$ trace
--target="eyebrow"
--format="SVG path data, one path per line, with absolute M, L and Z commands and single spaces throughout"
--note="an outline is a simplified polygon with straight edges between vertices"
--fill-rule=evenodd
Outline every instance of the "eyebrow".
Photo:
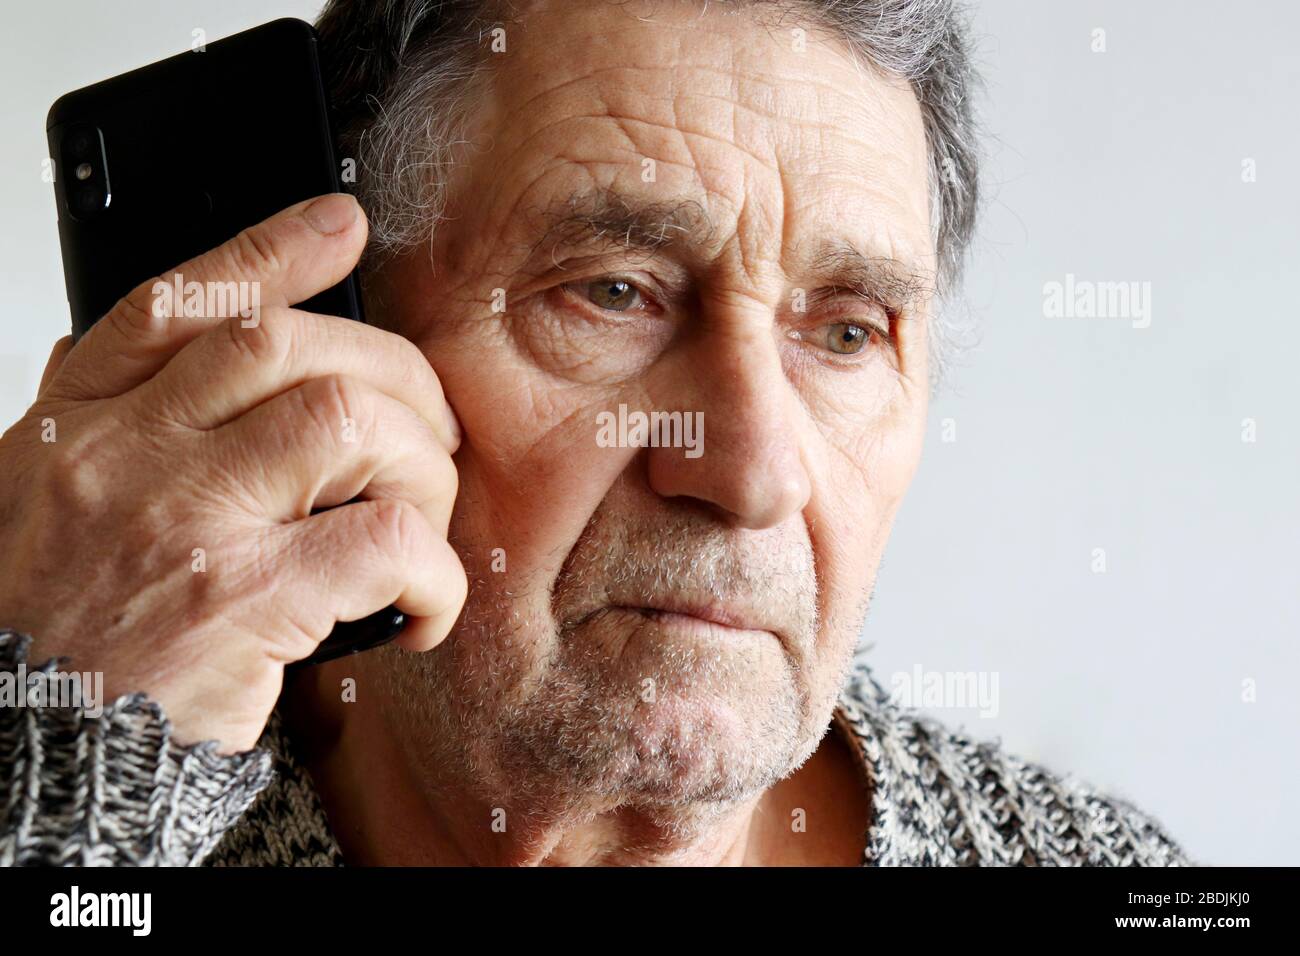
M 553 260 L 561 250 L 593 245 L 641 251 L 650 254 L 684 241 L 706 246 L 714 235 L 714 226 L 702 204 L 692 200 L 669 202 L 639 202 L 621 193 L 608 189 L 577 193 L 541 211 L 542 235 L 532 247 L 532 253 L 549 255 Z
M 915 305 L 934 294 L 934 284 L 928 272 L 894 257 L 867 255 L 845 239 L 820 241 L 803 274 L 833 289 L 848 291 L 886 306 L 902 309 Z
M 642 202 L 612 189 L 578 192 L 540 211 L 540 237 L 531 247 L 529 259 L 547 258 L 555 266 L 561 253 L 590 247 L 644 252 L 647 257 L 675 245 L 692 244 L 706 248 L 714 242 L 716 229 L 703 206 L 692 199 L 667 202 Z M 915 305 L 933 293 L 933 283 L 925 269 L 890 256 L 868 255 L 846 239 L 818 240 L 811 254 L 795 271 L 806 281 L 811 280 L 832 291 L 845 291 L 899 310 Z

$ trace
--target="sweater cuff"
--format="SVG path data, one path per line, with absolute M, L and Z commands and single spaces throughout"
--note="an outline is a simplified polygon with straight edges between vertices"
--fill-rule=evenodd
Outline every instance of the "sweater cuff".
M 182 746 L 174 741 L 172 727 L 159 704 L 140 692 L 119 697 L 93 717 L 84 706 L 60 706 L 50 695 L 33 703 L 27 687 L 32 674 L 42 673 L 44 686 L 66 659 L 52 659 L 35 668 L 25 664 L 32 638 L 10 630 L 0 630 L 0 865 L 128 866 L 133 865 L 199 865 L 273 778 L 271 751 L 259 748 L 231 755 L 218 754 L 216 740 Z

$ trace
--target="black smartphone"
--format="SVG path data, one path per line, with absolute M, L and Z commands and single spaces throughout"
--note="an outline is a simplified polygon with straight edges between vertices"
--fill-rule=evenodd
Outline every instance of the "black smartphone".
M 248 227 L 295 203 L 343 188 L 313 26 L 298 19 L 281 19 L 61 96 L 47 116 L 47 136 L 53 165 L 61 250 L 74 338 L 79 338 L 124 295 L 152 276 L 166 276 L 183 261 L 214 248 Z M 392 607 L 359 620 L 340 623 L 305 663 L 320 662 L 375 647 L 396 637 L 405 622 L 401 612 Z M 297 306 L 305 310 L 364 321 L 356 274 Z

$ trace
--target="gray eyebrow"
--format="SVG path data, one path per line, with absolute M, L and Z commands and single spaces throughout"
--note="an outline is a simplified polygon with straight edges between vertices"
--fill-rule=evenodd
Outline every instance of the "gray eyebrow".
M 934 283 L 929 273 L 916 266 L 892 257 L 867 255 L 847 240 L 824 240 L 817 246 L 804 271 L 808 276 L 832 287 L 852 292 L 887 306 L 902 308 L 914 305 L 934 294 Z
M 704 247 L 711 244 L 716 231 L 704 207 L 694 199 L 663 202 L 640 201 L 609 188 L 579 192 L 533 213 L 540 218 L 541 237 L 531 247 L 529 259 L 543 255 L 555 262 L 561 250 L 594 244 L 613 249 L 639 250 L 649 255 L 685 240 Z M 926 271 L 892 257 L 867 255 L 845 239 L 821 240 L 806 263 L 801 261 L 797 273 L 832 289 L 846 290 L 886 306 L 902 309 L 916 304 L 933 293 L 933 281 Z
M 694 200 L 682 200 L 670 202 L 640 202 L 613 190 L 605 189 L 577 193 L 540 211 L 542 236 L 532 247 L 532 254 L 547 253 L 553 258 L 562 249 L 590 243 L 605 244 L 612 248 L 636 249 L 649 254 L 684 240 L 707 245 L 714 233 L 714 227 L 702 205 Z

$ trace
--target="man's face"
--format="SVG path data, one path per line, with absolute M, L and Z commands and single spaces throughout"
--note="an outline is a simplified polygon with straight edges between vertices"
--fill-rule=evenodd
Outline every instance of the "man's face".
M 466 434 L 457 458 L 461 486 L 450 534 L 470 573 L 470 598 L 453 636 L 427 656 L 388 651 L 375 660 L 390 678 L 391 713 L 407 746 L 428 765 L 454 760 L 486 791 L 661 807 L 744 798 L 792 771 L 822 737 L 860 627 L 887 533 L 920 454 L 927 384 L 926 327 L 934 260 L 929 230 L 925 139 L 918 105 L 906 85 L 853 65 L 845 49 L 809 21 L 760 22 L 762 8 L 737 11 L 691 3 L 638 6 L 597 2 L 538 5 L 509 27 L 450 182 L 450 204 L 433 245 L 387 266 L 370 285 L 381 320 L 419 345 L 441 378 Z M 702 454 L 683 447 L 610 447 L 607 417 L 631 412 L 674 411 L 703 424 Z

